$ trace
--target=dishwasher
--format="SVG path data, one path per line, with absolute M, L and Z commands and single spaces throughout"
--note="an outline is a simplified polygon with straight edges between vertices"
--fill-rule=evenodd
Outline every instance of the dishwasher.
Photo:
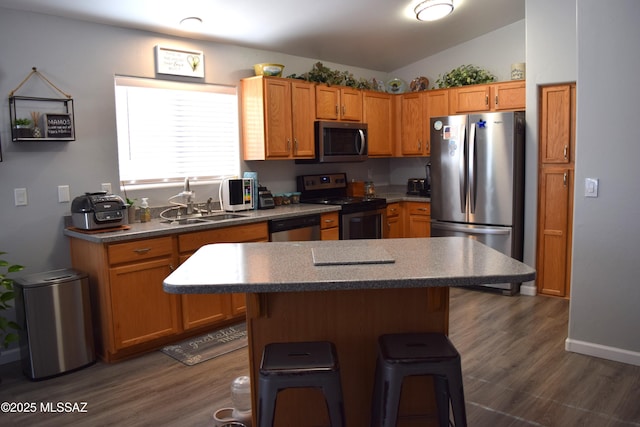
M 307 241 L 320 240 L 320 215 L 308 215 L 298 217 L 269 220 L 269 226 L 270 242 L 276 242 L 299 241 Z

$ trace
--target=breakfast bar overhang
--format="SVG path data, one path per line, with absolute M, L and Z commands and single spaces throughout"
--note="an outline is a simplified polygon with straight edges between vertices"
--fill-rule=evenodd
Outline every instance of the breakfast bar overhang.
M 177 294 L 247 293 L 247 326 L 253 408 L 256 408 L 258 374 L 263 347 L 269 342 L 280 342 L 328 340 L 336 345 L 340 365 L 347 425 L 362 426 L 369 424 L 378 336 L 388 333 L 417 332 L 448 332 L 449 302 L 449 287 L 463 287 L 496 283 L 529 281 L 535 279 L 535 269 L 471 239 L 459 237 L 431 238 L 253 243 L 224 243 L 203 246 L 164 281 L 164 291 Z M 329 426 L 322 395 L 316 390 L 285 390 L 279 394 L 276 416 L 276 426 Z M 435 409 L 429 379 L 415 377 L 406 381 L 399 414 L 431 414 L 435 424 Z M 401 425 L 433 425 L 423 419 L 416 423 L 410 419 Z

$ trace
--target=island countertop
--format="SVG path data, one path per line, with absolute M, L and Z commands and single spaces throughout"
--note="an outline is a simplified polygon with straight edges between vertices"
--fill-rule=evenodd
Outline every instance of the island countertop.
M 524 264 L 471 239 L 459 237 L 297 242 L 245 243 L 222 243 L 203 246 L 164 281 L 164 291 L 177 294 L 228 293 L 241 292 L 254 293 L 426 287 L 470 286 L 494 283 L 529 281 L 535 279 L 535 270 Z

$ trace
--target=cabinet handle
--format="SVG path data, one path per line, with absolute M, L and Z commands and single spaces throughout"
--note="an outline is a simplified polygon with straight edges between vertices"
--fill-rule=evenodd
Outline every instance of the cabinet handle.
M 422 143 L 421 139 L 418 139 L 418 150 L 420 151 L 422 148 Z
M 335 221 L 332 219 L 325 219 L 324 222 L 327 223 L 332 223 Z
M 291 149 L 291 142 L 290 138 L 287 138 L 287 151 L 290 151 Z
M 563 175 L 563 184 L 566 188 L 567 185 L 567 182 L 568 176 L 566 172 Z
M 134 252 L 138 254 L 143 254 L 147 253 L 152 249 L 150 248 L 142 248 L 138 249 L 134 249 Z
M 335 111 L 336 115 L 339 115 L 339 105 L 336 104 L 335 107 Z
M 172 273 L 175 269 L 176 268 L 172 265 L 174 264 L 169 264 L 169 268 Z
M 489 105 L 489 101 L 487 100 L 489 100 L 489 96 L 487 94 L 485 97 L 485 105 L 489 106 L 487 105 Z
M 342 107 L 342 115 L 345 115 L 346 113 L 346 108 L 344 104 Z
M 497 107 L 498 103 L 498 95 L 496 95 L 495 98 L 495 104 Z
M 297 154 L 298 148 L 298 143 L 297 138 L 294 138 L 294 152 L 296 152 Z
M 416 210 L 423 211 L 427 211 L 427 208 L 419 208 Z
M 564 159 L 566 160 L 568 157 L 568 147 L 569 146 L 565 145 L 563 151 Z

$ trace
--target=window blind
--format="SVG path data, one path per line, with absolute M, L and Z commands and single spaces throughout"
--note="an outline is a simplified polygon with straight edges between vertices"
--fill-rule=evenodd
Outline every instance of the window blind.
M 115 80 L 116 114 L 120 180 L 130 186 L 174 183 L 183 183 L 185 176 L 196 181 L 213 181 L 239 174 L 239 140 L 237 91 L 235 87 L 219 85 L 173 82 L 150 79 L 117 76 Z

